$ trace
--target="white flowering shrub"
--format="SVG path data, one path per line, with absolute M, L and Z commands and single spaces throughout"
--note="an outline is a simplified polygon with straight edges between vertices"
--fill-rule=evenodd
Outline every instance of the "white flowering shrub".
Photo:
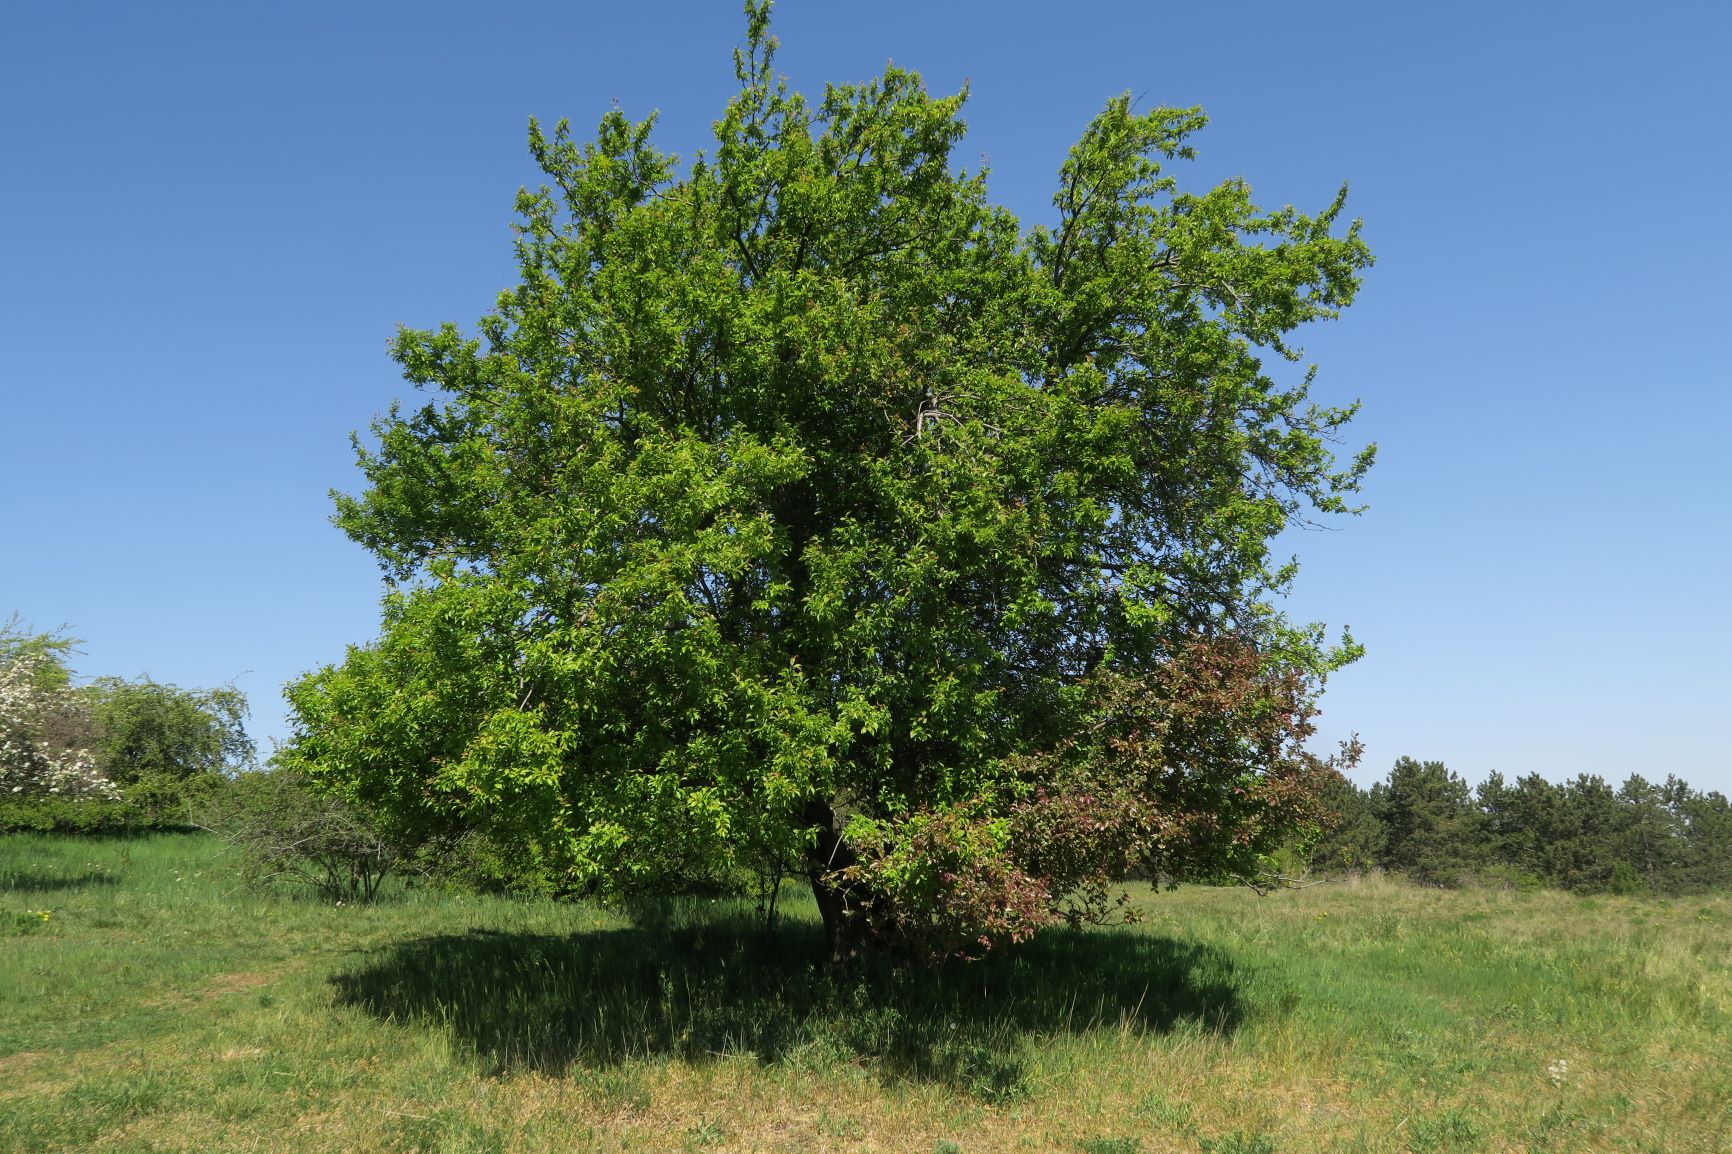
M 114 785 L 101 773 L 87 747 L 93 732 L 84 695 L 53 676 L 44 676 L 47 657 L 26 653 L 0 664 L 0 797 L 59 797 L 74 800 L 116 800 L 121 795 Z

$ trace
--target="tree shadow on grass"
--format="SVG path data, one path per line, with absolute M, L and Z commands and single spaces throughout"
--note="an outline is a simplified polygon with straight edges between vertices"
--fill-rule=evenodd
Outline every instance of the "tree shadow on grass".
M 632 1058 L 750 1054 L 767 1064 L 820 1069 L 846 1064 L 868 1065 L 887 1077 L 940 1082 L 988 1100 L 1009 1100 L 1027 1091 L 1023 1047 L 1040 1037 L 1101 1028 L 1160 1033 L 1186 1027 L 1230 1033 L 1243 1019 L 1242 978 L 1227 955 L 1205 944 L 1139 933 L 1054 929 L 979 962 L 930 970 L 881 962 L 840 969 L 813 960 L 823 953 L 822 930 L 810 923 L 790 922 L 770 941 L 750 918 L 724 915 L 700 926 L 603 930 L 560 936 L 479 931 L 419 938 L 382 950 L 364 967 L 333 977 L 339 1001 L 383 1020 L 446 1028 L 457 1045 L 493 1073 L 518 1068 L 563 1075 L 571 1066 L 606 1067 Z

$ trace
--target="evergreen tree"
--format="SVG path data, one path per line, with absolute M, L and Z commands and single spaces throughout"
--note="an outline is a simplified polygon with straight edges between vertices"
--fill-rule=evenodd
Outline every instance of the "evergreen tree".
M 1384 849 L 1385 833 L 1368 791 L 1361 789 L 1343 775 L 1336 774 L 1321 792 L 1320 800 L 1325 812 L 1320 835 L 1311 857 L 1313 867 L 1329 872 L 1359 872 L 1376 865 Z
M 1673 892 L 1676 886 L 1678 862 L 1685 847 L 1682 830 L 1675 815 L 1667 807 L 1664 787 L 1649 782 L 1640 775 L 1633 775 L 1619 788 L 1618 796 L 1623 812 L 1623 819 L 1618 856 L 1620 861 L 1626 863 L 1651 892 Z
M 1404 755 L 1395 762 L 1387 781 L 1374 790 L 1374 807 L 1388 839 L 1380 863 L 1386 868 L 1400 871 L 1421 884 L 1456 885 L 1467 879 L 1481 833 L 1478 811 L 1473 807 L 1467 783 L 1439 761 L 1420 762 Z
M 1545 845 L 1550 883 L 1558 888 L 1583 892 L 1603 892 L 1611 888 L 1619 858 L 1625 819 L 1615 792 L 1602 777 L 1583 774 L 1557 790 L 1558 805 L 1554 811 L 1554 822 Z
M 1717 792 L 1699 793 L 1675 778 L 1669 778 L 1665 788 L 1669 809 L 1684 832 L 1685 847 L 1676 869 L 1677 888 L 1686 891 L 1732 888 L 1732 807 L 1725 796 Z

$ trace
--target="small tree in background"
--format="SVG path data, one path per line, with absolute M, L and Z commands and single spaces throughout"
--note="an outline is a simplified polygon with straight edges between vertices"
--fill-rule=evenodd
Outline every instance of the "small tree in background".
M 78 639 L 68 636 L 64 627 L 58 630 L 38 631 L 27 626 L 16 611 L 0 627 L 0 666 L 23 665 L 27 670 L 30 683 L 45 691 L 70 687 L 72 681 L 69 660 L 79 643 Z
M 155 827 L 186 824 L 204 796 L 225 786 L 228 777 L 252 766 L 255 748 L 243 725 L 249 712 L 245 696 L 233 685 L 206 690 L 184 689 L 143 677 L 133 680 L 104 676 L 84 688 L 96 730 L 94 755 L 105 775 L 119 787 L 137 823 Z
M 1686 840 L 1672 874 L 1672 886 L 1684 890 L 1732 889 L 1732 804 L 1726 796 L 1716 791 L 1699 792 L 1676 778 L 1669 778 L 1664 788 L 1668 806 L 1678 826 L 1685 832 Z
M 1426 885 L 1457 885 L 1466 880 L 1474 864 L 1481 831 L 1478 814 L 1465 781 L 1438 761 L 1421 762 L 1404 756 L 1394 764 L 1386 783 L 1380 783 L 1372 790 L 1372 804 L 1382 824 L 1386 839 L 1380 863 Z
M 1552 884 L 1571 891 L 1600 892 L 1614 888 L 1615 877 L 1618 889 L 1631 890 L 1640 884 L 1635 868 L 1623 857 L 1628 846 L 1624 834 L 1630 811 L 1621 806 L 1616 792 L 1601 776 L 1582 774 L 1558 789 L 1554 828 L 1547 842 L 1548 874 Z
M 77 642 L 60 632 L 35 632 L 24 627 L 15 613 L 0 629 L 0 800 L 115 800 L 119 793 L 100 769 L 93 754 L 96 732 L 86 697 L 72 686 L 67 659 Z
M 251 764 L 256 749 L 244 726 L 249 711 L 245 695 L 231 685 L 207 690 L 188 690 L 143 677 L 133 681 L 105 676 L 92 682 L 85 690 L 97 732 L 94 754 L 111 779 L 122 786 L 150 778 L 178 781 L 203 774 L 237 773 Z
M 31 655 L 0 664 L 0 796 L 20 799 L 117 800 L 120 792 L 101 772 L 90 750 L 96 732 L 84 696 L 70 686 L 59 684 L 45 658 Z
M 1378 866 L 1385 847 L 1385 832 L 1369 793 L 1338 772 L 1330 778 L 1321 790 L 1318 801 L 1323 813 L 1317 842 L 1312 851 L 1311 860 L 1314 867 L 1325 872 L 1360 873 Z
M 240 857 L 244 877 L 256 887 L 283 882 L 310 888 L 329 901 L 372 902 L 399 860 L 397 848 L 365 810 L 312 788 L 304 775 L 293 769 L 278 769 L 241 773 L 225 788 L 206 799 L 200 812 L 200 823 L 226 841 Z
M 1680 828 L 1675 815 L 1667 808 L 1665 786 L 1649 782 L 1640 775 L 1631 775 L 1618 790 L 1618 797 L 1624 816 L 1621 825 L 1618 855 L 1649 892 L 1663 892 L 1672 884 L 1675 867 L 1686 850 L 1685 830 Z

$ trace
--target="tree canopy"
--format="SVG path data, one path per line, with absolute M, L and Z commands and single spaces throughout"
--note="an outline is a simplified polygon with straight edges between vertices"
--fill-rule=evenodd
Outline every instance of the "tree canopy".
M 1357 650 L 1286 618 L 1276 603 L 1296 571 L 1270 547 L 1297 520 L 1347 512 L 1372 454 L 1333 451 L 1355 409 L 1314 404 L 1291 335 L 1349 304 L 1372 257 L 1338 194 L 1316 213 L 1258 208 L 1243 180 L 1183 192 L 1167 169 L 1189 157 L 1203 114 L 1110 99 L 1061 164 L 1051 222 L 1026 228 L 954 160 L 966 93 L 939 98 L 902 69 L 807 100 L 775 74 L 767 4 L 749 3 L 738 89 L 715 126 L 715 148 L 685 165 L 652 143 L 652 124 L 609 111 L 589 143 L 531 121 L 529 148 L 551 183 L 518 194 L 518 279 L 468 337 L 453 326 L 399 332 L 392 352 L 426 402 L 383 415 L 358 453 L 366 488 L 337 498 L 337 524 L 378 557 L 389 583 L 379 638 L 289 687 L 296 729 L 281 757 L 327 787 L 388 810 L 407 840 L 476 829 L 583 882 L 619 891 L 747 871 L 808 874 L 837 943 L 865 933 L 943 955 L 1018 936 L 1051 917 L 1101 915 L 1103 882 L 1128 870 L 1243 872 L 1306 811 L 1322 767 L 1302 749 L 1320 680 Z
M 143 677 L 130 681 L 115 676 L 96 679 L 86 690 L 97 731 L 95 750 L 97 760 L 116 784 L 127 785 L 151 777 L 174 780 L 205 773 L 233 773 L 252 763 L 256 747 L 244 729 L 248 710 L 245 696 L 232 685 L 191 691 Z

